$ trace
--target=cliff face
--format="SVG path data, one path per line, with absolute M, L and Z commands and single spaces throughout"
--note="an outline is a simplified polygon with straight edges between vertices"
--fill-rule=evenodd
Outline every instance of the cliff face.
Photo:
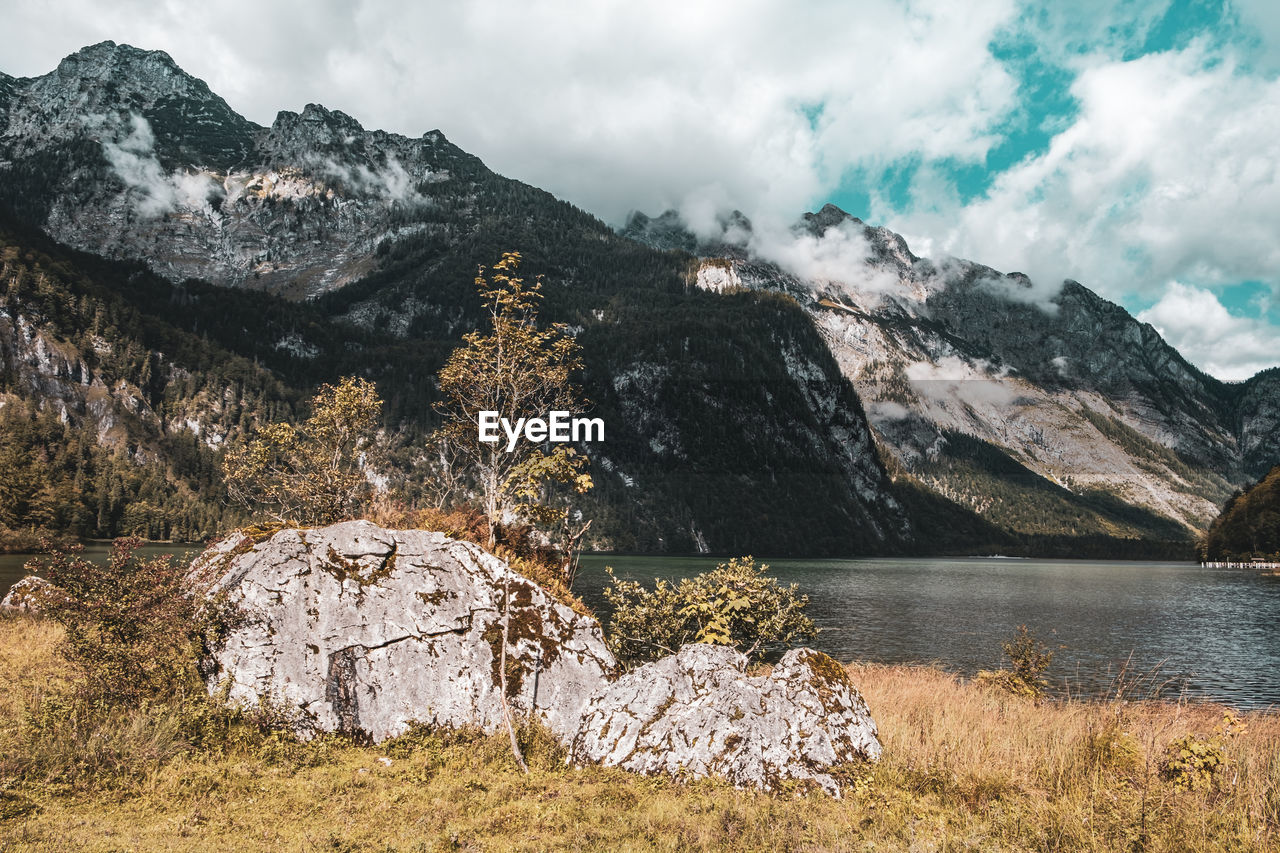
M 1244 469 L 1248 476 L 1259 478 L 1277 461 L 1277 442 L 1280 437 L 1280 369 L 1271 369 L 1260 373 L 1243 383 L 1236 395 L 1234 408 Z
M 0 224 L 0 460 L 6 484 L 0 491 L 0 525 L 17 530 L 40 528 L 51 533 L 104 537 L 133 534 L 156 538 L 197 539 L 216 535 L 224 521 L 239 518 L 225 507 L 217 472 L 217 456 L 224 441 L 270 410 L 287 411 L 288 394 L 267 371 L 138 309 L 141 304 L 154 311 L 157 284 L 168 303 L 174 289 L 135 268 L 108 273 L 109 264 L 89 275 L 57 246 L 47 255 L 38 241 Z
M 895 469 L 1005 529 L 1027 534 L 1076 533 L 1175 538 L 1202 533 L 1233 488 L 1276 460 L 1278 386 L 1272 370 L 1236 387 L 1219 382 L 1192 367 L 1150 327 L 1073 281 L 1051 295 L 1033 291 L 1025 278 L 954 258 L 939 263 L 916 257 L 901 237 L 828 206 L 799 220 L 789 238 L 820 250 L 826 239 L 855 247 L 858 261 L 834 275 L 804 275 L 761 257 L 769 249 L 740 223 L 724 232 L 737 235 L 736 246 L 681 236 L 675 215 L 633 218 L 626 233 L 659 245 L 692 243 L 703 259 L 696 276 L 697 286 L 719 293 L 743 288 L 788 293 L 804 306 L 863 402 L 878 441 Z
M 313 297 L 358 279 L 372 270 L 379 242 L 429 227 L 421 216 L 442 183 L 450 195 L 466 195 L 470 174 L 484 167 L 434 132 L 416 140 L 362 129 L 351 117 L 310 104 L 301 114 L 282 111 L 269 129 L 242 119 L 200 81 L 182 72 L 167 55 L 104 42 L 68 57 L 48 76 L 12 82 L 0 154 L 1 199 L 65 244 L 113 258 L 147 258 L 154 269 L 176 282 L 195 277 L 226 286 L 250 286 L 298 298 Z

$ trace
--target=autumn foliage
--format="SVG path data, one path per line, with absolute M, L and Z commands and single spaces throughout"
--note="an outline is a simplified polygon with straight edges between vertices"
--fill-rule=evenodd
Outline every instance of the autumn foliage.
M 312 414 L 303 424 L 274 423 L 263 426 L 253 438 L 231 449 L 222 462 L 229 495 L 252 511 L 266 514 L 277 521 L 320 526 L 352 517 L 371 498 L 373 487 L 365 471 L 376 470 L 381 451 L 376 435 L 383 405 L 373 384 L 360 378 L 343 378 L 337 386 L 324 384 L 312 402 Z

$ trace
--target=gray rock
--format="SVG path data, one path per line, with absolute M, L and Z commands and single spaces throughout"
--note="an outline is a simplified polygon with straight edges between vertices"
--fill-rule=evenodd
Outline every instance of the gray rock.
M 15 582 L 0 603 L 0 611 L 14 613 L 39 613 L 43 611 L 53 596 L 58 595 L 58 588 L 45 579 L 35 575 L 28 575 Z
M 782 780 L 808 781 L 839 797 L 839 784 L 829 771 L 846 762 L 880 759 L 881 749 L 874 723 L 866 704 L 842 667 L 826 655 L 806 648 L 788 652 L 769 676 L 747 677 L 745 656 L 725 646 L 687 645 L 675 655 L 644 666 L 624 676 L 592 698 L 571 748 L 572 762 L 595 762 L 636 772 L 685 778 L 719 775 L 738 787 L 774 790 Z
M 423 530 L 391 531 L 360 520 L 317 529 L 285 529 L 260 542 L 238 534 L 213 547 L 194 562 L 188 580 L 193 587 L 235 614 L 206 683 L 211 692 L 226 684 L 231 701 L 254 704 L 262 697 L 296 715 L 298 732 L 345 731 L 381 740 L 404 732 L 412 721 L 451 727 L 476 726 L 491 732 L 503 725 L 498 663 L 504 590 L 510 595 L 511 613 L 507 670 L 509 703 L 517 720 L 535 716 L 566 743 L 573 736 L 588 698 L 604 686 L 616 666 L 596 621 L 552 600 L 539 587 L 475 545 Z

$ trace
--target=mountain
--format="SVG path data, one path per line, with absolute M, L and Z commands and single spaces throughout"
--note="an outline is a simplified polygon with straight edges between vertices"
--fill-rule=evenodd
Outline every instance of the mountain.
M 685 286 L 692 257 L 656 251 L 616 234 L 602 222 L 538 189 L 496 175 L 434 131 L 417 140 L 363 129 L 348 116 L 312 105 L 263 129 L 235 116 L 205 85 L 183 73 L 165 54 L 105 43 L 85 49 L 42 78 L 11 80 L 4 104 L 8 122 L 0 139 L 0 203 L 17 235 L 32 227 L 71 248 L 59 251 L 80 277 L 119 293 L 141 325 L 194 335 L 234 357 L 248 359 L 281 384 L 280 398 L 294 401 L 318 383 L 356 372 L 377 381 L 398 440 L 401 473 L 411 494 L 424 460 L 419 441 L 433 426 L 434 376 L 445 356 L 481 318 L 472 282 L 476 268 L 513 249 L 523 253 L 528 273 L 545 275 L 547 318 L 569 324 L 585 350 L 585 388 L 607 425 L 607 442 L 593 451 L 596 485 L 588 504 L 597 545 L 640 550 L 833 553 L 896 552 L 912 546 L 911 525 L 875 452 L 859 400 L 798 305 L 770 294 L 743 294 L 729 300 Z M 213 451 L 274 412 L 259 405 L 224 433 L 201 432 L 203 445 Z M 30 383 L 4 389 L 45 409 L 57 402 Z M 92 333 L 85 315 L 65 331 L 83 358 Z M 68 406 L 71 420 L 98 421 L 95 410 Z M 159 429 L 171 434 L 185 429 L 181 422 L 161 418 Z M 29 310 L 21 294 L 9 310 L 15 315 Z M 21 341 L 6 360 L 29 357 Z M 147 289 L 125 285 L 146 278 Z
M 811 248 L 811 256 L 853 251 L 863 262 L 817 276 L 768 260 L 770 252 L 796 264 L 776 235 L 757 236 L 743 216 L 726 220 L 718 237 L 699 239 L 682 228 L 677 215 L 633 216 L 623 233 L 652 245 L 688 247 L 702 258 L 695 281 L 710 292 L 767 291 L 787 293 L 803 306 L 865 404 L 875 437 L 890 466 L 1008 531 L 1026 535 L 1068 533 L 1174 538 L 1202 533 L 1233 489 L 1276 461 L 1279 436 L 1280 371 L 1267 371 L 1238 386 L 1219 382 L 1192 366 L 1153 329 L 1075 281 L 1050 294 L 1035 291 L 1027 278 L 954 258 L 939 263 L 915 256 L 901 237 L 829 205 L 797 222 L 785 239 Z
M 1206 537 L 1202 554 L 1204 559 L 1214 561 L 1248 561 L 1258 558 L 1274 562 L 1280 560 L 1280 466 L 1277 466 L 1245 491 L 1235 493 L 1227 502 L 1221 514 L 1212 524 Z
M 586 499 L 596 546 L 616 549 L 816 554 L 939 552 L 1131 553 L 1188 548 L 1233 490 L 1276 461 L 1280 371 L 1235 386 L 1221 384 L 1187 364 L 1155 331 L 1076 283 L 1049 297 L 977 263 L 918 259 L 900 237 L 829 206 L 798 220 L 782 253 L 736 213 L 711 237 L 696 237 L 675 214 L 635 216 L 622 232 L 535 187 L 498 175 L 435 130 L 417 139 L 362 128 L 352 117 L 314 105 L 279 115 L 269 128 L 247 121 L 163 53 L 106 42 L 75 53 L 42 78 L 0 78 L 0 228 L 37 283 L 42 275 L 57 286 L 11 289 L 4 316 L 5 404 L 57 415 L 119 465 L 150 466 L 166 493 L 217 505 L 217 482 L 185 488 L 168 446 L 179 439 L 214 467 L 223 446 L 266 420 L 289 416 L 318 383 L 357 373 L 377 382 L 395 441 L 398 483 L 412 497 L 429 465 L 420 440 L 434 427 L 435 374 L 450 350 L 482 320 L 472 282 L 477 267 L 519 250 L 528 274 L 546 276 L 544 315 L 569 327 L 584 349 L 584 389 L 607 424 L 605 444 L 591 447 L 596 487 Z M 817 262 L 832 245 L 846 263 L 837 275 Z M 108 328 L 97 318 L 99 301 L 129 321 Z M 66 354 L 65 365 L 42 360 L 38 339 Z M 91 405 L 98 384 L 111 392 L 110 405 Z M 127 368 L 98 354 L 132 352 Z

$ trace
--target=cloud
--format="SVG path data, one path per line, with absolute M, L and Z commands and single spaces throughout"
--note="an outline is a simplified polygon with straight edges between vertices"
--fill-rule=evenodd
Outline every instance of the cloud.
M 381 170 L 374 170 L 362 164 L 353 167 L 339 163 L 331 158 L 316 161 L 314 166 L 320 173 L 339 180 L 349 190 L 381 198 L 393 202 L 421 204 L 427 201 L 416 189 L 416 181 L 397 159 L 392 156 Z M 429 172 L 424 178 L 429 180 L 431 176 Z
M 1233 0 L 1230 7 L 1235 13 L 1240 27 L 1253 37 L 1251 59 L 1258 60 L 1260 65 L 1274 69 L 1279 65 L 1280 53 L 1280 9 L 1273 0 Z
M 128 118 L 128 132 L 122 140 L 103 142 L 104 154 L 111 168 L 130 191 L 130 201 L 137 213 L 146 218 L 153 218 L 180 210 L 200 211 L 213 214 L 210 198 L 221 195 L 233 202 L 239 197 L 245 175 L 235 175 L 228 189 L 207 172 L 191 172 L 181 169 L 166 173 L 154 153 L 155 137 L 152 128 L 144 117 L 134 113 Z M 415 178 L 394 158 L 389 159 L 383 168 L 376 170 L 362 164 L 352 167 L 328 158 L 316 157 L 309 165 L 317 174 L 339 181 L 347 191 L 401 203 L 424 204 L 428 201 L 417 192 Z M 90 116 L 85 121 L 100 128 L 118 124 L 120 120 L 107 116 Z
M 996 139 L 991 128 L 1014 104 L 1015 82 L 988 46 L 1017 13 L 1013 0 L 980 0 L 962 5 L 939 0 L 814 0 L 799 14 L 793 4 L 775 0 L 691 4 L 676 0 L 639 4 L 479 0 L 473 3 L 300 2 L 263 3 L 237 0 L 200 4 L 62 1 L 8 10 L 5 72 L 44 74 L 65 54 L 104 38 L 165 50 L 251 119 L 269 124 L 276 112 L 313 101 L 354 114 L 363 124 L 415 136 L 435 128 L 500 172 L 540 186 L 619 225 L 630 210 L 678 208 L 691 192 L 721 193 L 734 208 L 792 215 L 825 202 L 846 171 L 914 156 L 980 162 Z
M 1166 293 L 1155 305 L 1137 315 L 1139 320 L 1149 323 L 1190 361 L 1213 376 L 1226 380 L 1243 380 L 1263 369 L 1274 366 L 1280 353 L 1280 328 L 1261 319 L 1240 317 L 1230 314 L 1214 294 L 1207 290 L 1174 282 L 1169 285 Z
M 1280 284 L 1280 247 L 1276 223 L 1280 221 L 1280 81 L 1243 72 L 1231 60 L 1194 45 L 1184 50 L 1150 55 L 1129 61 L 1099 60 L 1082 68 L 1071 90 L 1080 107 L 1075 120 L 1053 139 L 1046 152 L 1026 159 L 998 176 L 984 197 L 963 205 L 930 189 L 926 182 L 937 177 L 926 173 L 915 191 L 916 203 L 902 213 L 880 198 L 877 210 L 925 253 L 945 253 L 975 258 L 1002 270 L 1027 272 L 1040 288 L 1054 287 L 1065 278 L 1073 278 L 1118 301 L 1152 301 L 1175 279 L 1210 287 L 1251 280 Z
M 128 134 L 120 141 L 103 143 L 104 156 L 117 175 L 132 192 L 131 201 L 136 211 L 145 218 L 158 217 L 180 208 L 191 209 L 209 209 L 208 199 L 220 189 L 208 174 L 179 171 L 166 174 L 154 154 L 155 136 L 147 120 L 140 115 L 131 114 Z
M 776 263 L 783 269 L 802 279 L 822 285 L 831 285 L 848 293 L 883 294 L 903 289 L 897 268 L 870 263 L 874 253 L 863 226 L 846 220 L 826 229 L 821 235 L 781 227 L 766 220 L 763 225 L 756 226 L 747 245 L 752 255 Z

